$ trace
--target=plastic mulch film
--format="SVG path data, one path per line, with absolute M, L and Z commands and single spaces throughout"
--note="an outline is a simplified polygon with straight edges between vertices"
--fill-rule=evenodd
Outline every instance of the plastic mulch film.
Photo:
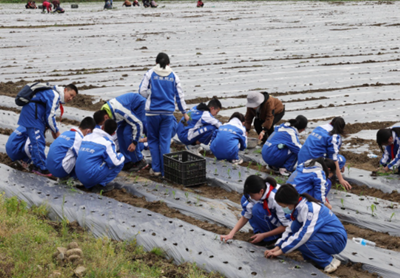
M 254 163 L 263 165 L 264 167 L 267 165 L 265 161 L 263 160 L 261 152 L 262 151 L 262 147 L 260 148 L 256 147 L 258 148 L 251 149 L 247 149 L 239 152 L 239 157 L 243 159 L 245 161 L 253 161 Z
M 332 189 L 328 195 L 328 199 L 333 208 L 333 212 L 338 216 L 340 220 L 349 223 L 372 230 L 380 232 L 388 233 L 393 236 L 400 236 L 400 204 L 398 203 L 392 202 L 377 198 L 366 196 L 360 196 L 346 192 L 335 190 Z
M 148 251 L 156 247 L 162 248 L 166 253 L 168 258 L 172 258 L 176 263 L 193 262 L 208 271 L 217 271 L 228 277 L 311 277 L 328 277 L 309 263 L 301 262 L 296 262 L 287 258 L 280 260 L 268 260 L 263 257 L 264 248 L 241 241 L 233 241 L 229 244 L 220 242 L 219 235 L 201 229 L 195 226 L 176 219 L 171 219 L 148 210 L 131 206 L 100 195 L 85 193 L 78 191 L 73 192 L 68 186 L 61 186 L 48 179 L 30 174 L 17 171 L 4 165 L 0 165 L 0 190 L 5 192 L 7 197 L 15 196 L 25 201 L 31 206 L 48 205 L 51 219 L 66 218 L 70 221 L 76 221 L 83 227 L 88 229 L 97 237 L 107 236 L 116 240 L 135 240 Z
M 229 200 L 210 199 L 191 192 L 183 191 L 167 185 L 149 181 L 138 180 L 133 183 L 128 183 L 121 178 L 115 179 L 116 188 L 123 188 L 128 192 L 137 197 L 145 197 L 148 202 L 158 201 L 162 201 L 169 207 L 179 210 L 181 213 L 203 221 L 206 221 L 226 227 L 233 228 L 241 216 L 241 206 Z M 250 230 L 251 226 L 248 224 L 240 230 L 246 232 Z

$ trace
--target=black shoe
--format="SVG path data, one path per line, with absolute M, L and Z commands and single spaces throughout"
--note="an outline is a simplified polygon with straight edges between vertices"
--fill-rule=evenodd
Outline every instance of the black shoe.
M 148 167 L 150 165 L 145 161 L 147 160 L 143 159 L 142 160 L 135 164 L 136 165 L 127 171 L 131 172 L 135 172 L 140 171 Z
M 91 188 L 91 192 L 96 193 L 105 193 L 110 191 L 114 189 L 114 184 L 110 183 L 105 186 L 99 184 L 94 186 L 94 187 Z
M 128 163 L 125 163 L 122 169 L 123 171 L 127 171 L 136 165 L 134 164 L 136 163 L 130 162 L 126 162 Z
M 41 170 L 41 169 L 37 167 L 33 167 L 35 168 L 31 171 L 34 173 L 38 175 L 48 177 L 52 177 L 52 174 L 47 170 Z

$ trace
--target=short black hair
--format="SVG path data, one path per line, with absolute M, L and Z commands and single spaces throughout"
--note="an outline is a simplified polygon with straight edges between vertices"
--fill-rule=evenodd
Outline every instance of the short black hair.
M 243 194 L 245 194 L 245 195 L 258 193 L 262 190 L 260 189 L 266 189 L 266 185 L 264 180 L 260 177 L 256 175 L 250 175 L 245 181 L 244 185 Z
M 238 112 L 234 112 L 231 116 L 229 120 L 230 121 L 234 118 L 236 118 L 240 120 L 240 122 L 244 122 L 245 121 L 245 117 L 242 113 Z
M 104 122 L 104 116 L 108 113 L 104 110 L 100 110 L 96 112 L 93 115 L 94 120 L 97 125 L 102 125 Z
M 216 98 L 213 98 L 209 101 L 207 106 L 210 108 L 212 107 L 216 109 L 222 109 L 222 105 L 220 101 Z
M 114 120 L 110 119 L 107 119 L 104 124 L 103 127 L 104 125 L 104 131 L 110 135 L 111 135 L 115 132 L 117 128 L 117 124 Z
M 165 69 L 167 65 L 171 64 L 170 63 L 170 60 L 168 55 L 165 53 L 162 52 L 158 54 L 156 58 L 156 64 L 159 64 L 161 68 Z
M 79 93 L 77 88 L 74 84 L 70 83 L 72 84 L 67 85 L 65 88 L 69 90 L 74 90 L 76 93 L 77 95 Z
M 91 117 L 85 117 L 81 122 L 79 126 L 80 129 L 88 129 L 93 130 L 95 128 L 96 124 L 93 118 Z

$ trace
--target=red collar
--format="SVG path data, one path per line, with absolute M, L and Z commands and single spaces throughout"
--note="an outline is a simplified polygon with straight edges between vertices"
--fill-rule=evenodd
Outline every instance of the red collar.
M 64 111 L 63 105 L 60 103 L 60 112 L 61 110 L 60 119 L 60 123 L 62 120 L 62 118 Z
M 268 216 L 272 214 L 271 213 L 268 205 L 268 199 L 271 192 L 274 188 L 272 185 L 270 185 L 269 190 L 267 194 L 265 200 L 264 198 L 263 207 L 266 211 L 267 209 L 267 214 Z
M 295 219 L 293 214 L 294 214 L 295 209 L 302 199 L 302 197 L 300 197 L 297 204 L 295 206 L 292 212 L 290 217 L 293 222 Z

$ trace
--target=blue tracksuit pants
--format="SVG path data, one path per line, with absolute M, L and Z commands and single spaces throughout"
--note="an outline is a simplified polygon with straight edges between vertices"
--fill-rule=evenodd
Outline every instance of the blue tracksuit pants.
M 293 169 L 296 164 L 298 158 L 297 154 L 292 153 L 288 154 L 288 149 L 286 148 L 279 150 L 276 145 L 268 146 L 264 144 L 263 148 L 262 149 L 262 156 L 264 161 L 269 165 L 278 168 L 284 168 L 288 170 L 286 171 L 293 172 Z
M 98 185 L 106 186 L 109 182 L 113 181 L 116 177 L 121 171 L 123 167 L 124 164 L 122 164 L 117 167 L 111 169 L 107 167 L 108 166 L 104 163 L 94 169 L 97 173 L 97 175 L 92 175 L 96 177 L 94 178 L 90 178 L 86 176 L 77 176 L 77 177 L 80 181 L 86 188 L 90 188 L 94 186 L 100 184 Z
M 155 116 L 147 116 L 148 143 L 152 159 L 152 168 L 154 172 L 161 172 L 162 176 L 164 176 L 163 159 L 163 155 L 170 153 L 171 129 L 175 126 L 174 121 L 176 122 L 174 115 L 157 115 Z
M 45 147 L 45 143 L 46 145 L 44 134 L 44 130 L 35 128 L 26 128 L 28 136 L 31 142 L 31 157 L 34 165 L 39 168 L 43 171 L 47 170 L 46 164 Z
M 127 122 L 123 122 L 119 124 L 117 131 L 117 135 L 119 147 L 120 152 L 125 156 L 125 163 L 131 162 L 135 163 L 142 160 L 143 156 L 141 152 L 143 148 L 138 147 L 140 143 L 139 142 L 134 152 L 129 152 L 128 149 L 129 145 L 131 144 L 133 139 L 132 135 L 133 129 L 132 131 L 132 126 L 126 123 Z
M 253 206 L 252 211 L 252 218 L 248 220 L 253 229 L 254 234 L 260 233 L 264 233 L 275 229 L 277 226 L 272 223 L 270 219 L 275 219 L 273 220 L 277 221 L 274 216 L 269 216 L 267 215 L 267 211 L 264 209 L 262 204 L 258 203 Z M 281 234 L 265 238 L 263 241 L 271 241 L 277 239 L 281 237 Z
M 11 136 L 10 136 L 6 144 L 6 152 L 12 161 L 22 160 L 25 162 L 29 163 L 32 161 L 31 160 L 28 156 L 25 151 L 25 145 L 26 141 L 21 141 L 15 142 L 11 140 Z
M 343 251 L 346 246 L 347 242 L 347 235 L 339 233 L 329 234 L 318 233 L 312 235 L 308 241 L 297 249 L 302 253 L 305 260 L 311 260 L 321 267 L 324 268 L 330 264 L 333 258 L 332 255 L 334 254 L 338 254 Z
M 182 122 L 179 122 L 177 130 L 178 136 L 181 142 L 186 145 L 193 145 L 198 141 L 203 144 L 208 145 L 212 137 L 213 133 L 217 128 L 216 126 L 212 125 L 205 125 L 195 131 L 196 132 L 198 132 L 198 136 L 197 136 L 190 140 L 186 139 L 188 138 L 188 129 L 186 129 Z
M 54 163 L 47 163 L 46 165 L 50 173 L 55 177 L 60 178 L 64 178 L 68 176 L 73 178 L 76 179 L 77 177 L 75 173 L 75 167 L 72 169 L 71 173 L 67 173 L 61 166 L 60 168 L 57 164 L 58 168 Z

